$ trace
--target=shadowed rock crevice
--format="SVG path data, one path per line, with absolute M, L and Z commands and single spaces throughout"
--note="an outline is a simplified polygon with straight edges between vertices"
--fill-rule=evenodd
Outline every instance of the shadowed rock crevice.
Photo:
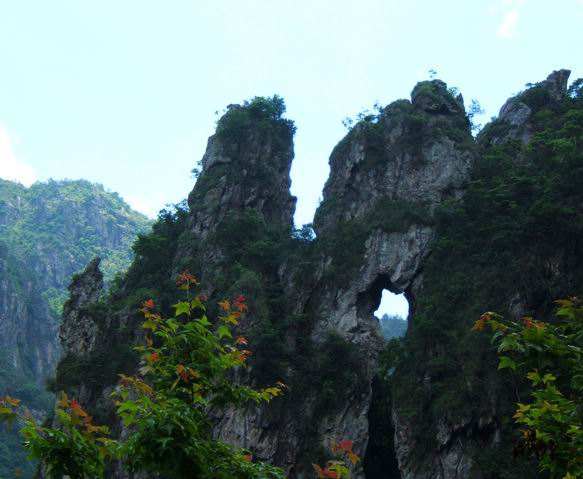
M 373 379 L 370 409 L 368 414 L 369 430 L 369 441 L 363 461 L 364 478 L 369 479 L 401 479 L 394 443 L 395 438 L 394 429 L 391 418 L 391 397 L 389 384 L 383 379 L 378 376 Z

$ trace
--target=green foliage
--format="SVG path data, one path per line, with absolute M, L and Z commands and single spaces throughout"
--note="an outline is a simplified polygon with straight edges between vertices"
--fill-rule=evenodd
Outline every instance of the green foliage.
M 123 388 L 119 394 L 118 412 L 131 433 L 121 448 L 123 458 L 133 471 L 145 471 L 171 477 L 230 478 L 281 477 L 277 469 L 245 460 L 247 454 L 211 438 L 211 423 L 207 417 L 209 409 L 243 405 L 250 401 L 257 403 L 270 400 L 282 392 L 281 386 L 271 387 L 258 391 L 233 381 L 230 372 L 244 364 L 249 352 L 243 348 L 247 341 L 241 337 L 235 338 L 232 329 L 247 306 L 241 296 L 232 305 L 227 301 L 221 302 L 222 314 L 213 325 L 205 314 L 205 308 L 199 297 L 175 304 L 176 318 L 164 319 L 150 310 L 147 302 L 144 308 L 146 320 L 142 326 L 153 335 L 147 338 L 147 345 L 139 348 L 145 363 L 140 372 L 148 383 L 137 377 L 122 377 Z M 194 278 L 184 275 L 185 280 L 195 282 Z
M 68 296 L 66 292 L 61 289 L 53 288 L 49 288 L 42 293 L 42 298 L 46 301 L 49 307 L 51 314 L 56 318 L 60 317 L 63 310 L 63 306 L 67 300 Z
M 526 90 L 519 96 L 521 101 L 528 105 L 530 108 L 538 110 L 544 107 L 551 102 L 551 98 L 548 89 L 541 85 L 536 85 Z
M 48 381 L 48 388 L 55 393 L 61 391 L 72 391 L 82 385 L 91 390 L 99 390 L 115 383 L 120 373 L 128 373 L 133 370 L 137 356 L 129 345 L 121 346 L 114 350 L 109 348 L 109 343 L 84 356 L 80 357 L 70 354 L 63 357 L 58 364 L 54 379 Z
M 414 439 L 419 443 L 420 464 L 425 451 L 434 446 L 434 433 L 438 420 L 458 421 L 472 419 L 476 411 L 490 411 L 493 403 L 500 417 L 511 416 L 513 405 L 512 391 L 524 390 L 526 385 L 496 374 L 496 360 L 484 338 L 472 337 L 469 326 L 485 309 L 503 311 L 517 302 L 531 305 L 533 311 L 545 313 L 552 309 L 552 300 L 583 288 L 583 217 L 580 206 L 583 202 L 583 106 L 577 99 L 567 98 L 563 102 L 553 105 L 553 115 L 539 115 L 529 146 L 512 141 L 496 146 L 488 146 L 475 166 L 463 199 L 447 201 L 435 213 L 437 237 L 423 271 L 423 293 L 415 302 L 415 312 L 392 383 L 394 398 L 420 435 Z M 512 427 L 504 426 L 505 434 L 512 435 Z M 499 478 L 502 473 L 499 468 L 491 474 Z M 525 465 L 524 478 L 530 474 Z M 483 452 L 477 451 L 477 463 Z M 506 449 L 507 458 L 512 453 Z M 508 463 L 501 459 L 498 464 Z
M 189 273 L 182 273 L 177 282 L 186 292 L 187 300 L 174 304 L 175 316 L 167 319 L 154 312 L 155 305 L 152 300 L 145 301 L 142 310 L 146 318 L 142 326 L 146 330 L 145 345 L 136 348 L 142 357 L 142 366 L 137 376 L 120 375 L 121 381 L 113 395 L 116 399 L 117 411 L 128 432 L 118 442 L 108 438 L 108 428 L 94 425 L 91 418 L 78 403 L 63 396 L 56 408 L 56 427 L 40 427 L 28 412 L 19 413 L 19 401 L 7 396 L 0 399 L 0 421 L 24 421 L 22 432 L 31 457 L 40 461 L 51 478 L 59 479 L 64 475 L 77 479 L 102 478 L 109 459 L 119 459 L 129 471 L 159 474 L 169 478 L 246 479 L 275 479 L 284 477 L 279 469 L 253 461 L 249 452 L 234 448 L 213 438 L 208 413 L 212 409 L 242 406 L 249 402 L 259 403 L 269 401 L 283 393 L 284 384 L 257 390 L 233 382 L 233 374 L 243 367 L 250 352 L 245 349 L 247 339 L 235 335 L 234 328 L 247 308 L 244 297 L 239 296 L 232 303 L 226 300 L 220 303 L 222 312 L 214 322 L 205 315 L 206 308 L 200 297 L 190 298 L 190 290 L 197 282 Z
M 111 280 L 116 272 L 127 268 L 131 260 L 130 247 L 137 232 L 146 230 L 150 222 L 142 215 L 132 210 L 116 193 L 108 192 L 100 185 L 93 184 L 83 180 L 75 181 L 55 181 L 51 180 L 46 183 L 36 183 L 28 189 L 3 180 L 0 183 L 0 210 L 10 212 L 11 220 L 0 228 L 0 240 L 5 241 L 10 250 L 29 265 L 35 265 L 44 261 L 44 256 L 54 254 L 67 259 L 66 268 L 70 268 L 70 274 L 81 269 L 95 256 L 102 256 L 107 281 Z M 63 284 L 53 285 L 59 292 L 65 290 L 68 277 L 66 277 Z M 119 239 L 115 241 L 108 239 L 109 234 L 115 234 Z M 99 218 L 102 224 L 95 224 L 95 218 Z
M 174 257 L 180 236 L 184 230 L 189 211 L 185 201 L 176 205 L 171 209 L 165 209 L 160 212 L 157 220 L 152 227 L 152 231 L 139 235 L 133 246 L 135 259 L 126 276 L 126 287 L 134 289 L 141 288 L 161 288 L 168 283 L 169 279 L 164 272 L 169 270 Z
M 309 391 L 318 391 L 317 400 L 315 407 L 314 417 L 319 417 L 336 412 L 342 404 L 342 393 L 352 388 L 362 392 L 367 386 L 360 375 L 358 369 L 362 363 L 361 354 L 355 346 L 344 339 L 336 333 L 330 332 L 321 345 L 314 345 L 314 352 L 303 359 L 305 367 L 297 377 L 307 386 L 305 393 Z M 300 385 L 295 385 L 301 390 Z
M 276 94 L 272 98 L 264 97 L 254 97 L 253 99 L 246 101 L 241 105 L 230 105 L 225 114 L 218 120 L 216 134 L 224 139 L 235 141 L 239 141 L 246 136 L 251 126 L 255 129 L 259 128 L 260 130 L 279 129 L 287 130 L 291 134 L 295 133 L 295 127 L 293 121 L 282 117 L 286 109 L 284 99 Z
M 474 330 L 483 330 L 487 325 L 493 332 L 493 341 L 498 345 L 499 363 L 498 369 L 509 369 L 527 377 L 532 386 L 531 401 L 527 403 L 518 402 L 514 417 L 521 430 L 522 439 L 516 450 L 534 455 L 537 459 L 541 470 L 550 472 L 552 478 L 579 478 L 583 476 L 583 306 L 577 298 L 558 301 L 557 319 L 553 322 L 544 322 L 525 317 L 518 321 L 506 320 L 494 313 L 486 313 L 474 324 Z
M 65 394 L 60 399 L 56 411 L 55 422 L 59 427 L 51 428 L 38 425 L 28 408 L 21 412 L 20 401 L 9 396 L 0 397 L 0 423 L 5 422 L 12 423 L 16 421 L 23 423 L 20 433 L 24 439 L 24 444 L 29 452 L 29 459 L 40 459 L 43 467 L 50 479 L 60 479 L 65 476 L 74 479 L 83 479 L 103 476 L 105 458 L 112 455 L 115 443 L 107 438 L 108 432 L 106 427 L 93 425 L 91 418 L 75 400 L 70 401 Z

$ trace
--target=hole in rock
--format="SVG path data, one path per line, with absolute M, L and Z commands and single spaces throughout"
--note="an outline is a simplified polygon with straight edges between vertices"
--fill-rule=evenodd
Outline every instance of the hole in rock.
M 404 336 L 407 330 L 407 319 L 409 315 L 409 303 L 404 293 L 396 294 L 383 288 L 380 303 L 378 308 L 373 314 L 378 318 L 383 336 L 387 339 Z

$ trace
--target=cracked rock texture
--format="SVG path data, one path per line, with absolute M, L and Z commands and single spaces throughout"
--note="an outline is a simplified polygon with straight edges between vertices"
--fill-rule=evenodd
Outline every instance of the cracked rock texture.
M 188 199 L 189 212 L 176 224 L 180 234 L 167 246 L 171 259 L 163 267 L 164 282 L 186 267 L 196 274 L 211 302 L 243 291 L 250 299 L 250 312 L 241 327 L 250 337 L 272 327 L 278 334 L 269 341 L 279 341 L 287 355 L 283 373 L 293 385 L 302 369 L 300 357 L 329 348 L 331 334 L 354 353 L 344 388 L 335 395 L 339 404 L 321 406 L 322 385 L 291 389 L 289 402 L 275 401 L 266 407 L 213 412 L 217 437 L 252 450 L 255 456 L 285 468 L 291 478 L 311 477 L 313 458 L 334 439 L 351 438 L 355 451 L 369 463 L 367 452 L 373 429 L 369 423 L 379 353 L 384 345 L 374 313 L 384 289 L 406 294 L 411 306 L 410 321 L 414 324 L 416 299 L 423 295 L 424 267 L 436 236 L 435 210 L 445 202 L 462 199 L 474 165 L 478 162 L 483 148 L 517 139 L 526 142 L 531 136 L 530 122 L 537 94 L 558 102 L 566 93 L 568 71 L 562 70 L 503 105 L 499 118 L 485 128 L 476 142 L 471 135 L 462 97 L 437 79 L 416 85 L 409 100 L 398 100 L 353 127 L 330 155 L 330 174 L 313 224 L 317 238 L 296 255 L 286 245 L 292 232 L 295 198 L 289 193 L 294 127 L 288 119 L 257 116 L 248 105 L 231 105 L 208 142 L 199 177 Z M 420 460 L 421 446 L 415 439 L 419 425 L 404 415 L 398 399 L 383 407 L 394 446 L 381 454 L 394 456 L 396 477 L 407 479 L 442 479 L 481 478 L 472 458 L 475 435 L 485 436 L 491 445 L 499 435 L 491 411 L 476 410 L 474 416 L 453 421 L 441 416 L 428 431 L 433 441 L 431 450 Z M 96 331 L 97 340 L 91 340 L 92 326 L 81 321 L 77 332 L 69 320 L 61 335 L 68 351 L 75 352 L 75 344 L 92 349 L 106 337 L 112 350 L 139 339 L 139 317 L 123 307 L 107 314 L 106 328 Z M 150 260 L 142 258 L 134 265 L 114 301 L 126 298 L 133 294 L 132 274 Z M 103 404 L 112 384 L 93 385 L 88 407 Z M 253 237 L 262 227 L 280 239 L 241 245 L 238 237 Z M 95 282 L 88 282 L 86 294 L 71 286 L 72 298 L 88 298 L 96 291 Z M 259 361 L 238 379 L 258 382 Z M 437 379 L 427 375 L 419 379 L 429 397 Z M 316 376 L 324 360 L 309 359 L 310 374 Z M 354 477 L 365 478 L 373 466 L 358 466 Z M 143 281 L 139 287 L 163 290 L 164 286 Z M 75 318 L 75 299 L 66 314 Z M 269 257 L 269 264 L 256 267 L 257 261 Z M 274 297 L 284 306 L 279 310 L 274 304 Z M 407 334 L 416 334 L 414 326 Z

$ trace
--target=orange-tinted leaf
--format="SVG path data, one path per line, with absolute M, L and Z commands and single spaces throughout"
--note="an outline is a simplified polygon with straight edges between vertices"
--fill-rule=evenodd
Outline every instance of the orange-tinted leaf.
M 73 414 L 81 418 L 88 418 L 89 416 L 75 399 L 72 399 L 70 403 L 70 407 Z
M 158 352 L 154 351 L 149 356 L 148 360 L 151 362 L 155 362 L 159 361 L 160 357 Z
M 150 310 L 154 309 L 155 305 L 154 301 L 151 299 L 147 299 L 143 304 L 143 308 L 146 310 Z
M 17 407 L 20 403 L 21 401 L 17 399 L 11 397 L 7 395 L 2 398 L 0 398 L 0 402 L 3 402 L 13 407 Z
M 63 392 L 57 404 L 58 407 L 62 409 L 64 409 L 68 408 L 70 403 L 69 402 L 68 396 Z
M 353 465 L 357 463 L 360 459 L 358 455 L 351 451 L 348 451 L 347 454 L 349 459 Z

